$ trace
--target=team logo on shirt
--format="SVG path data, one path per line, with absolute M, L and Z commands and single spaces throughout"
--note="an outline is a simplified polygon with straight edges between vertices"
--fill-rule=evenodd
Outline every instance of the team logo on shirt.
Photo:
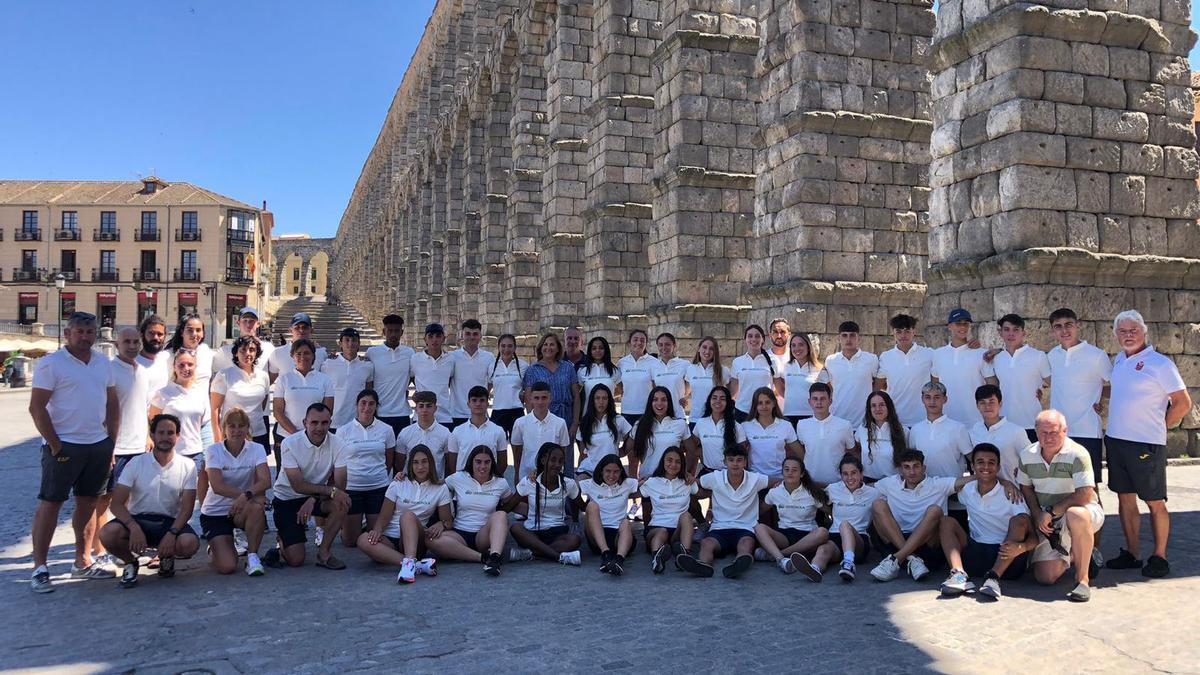
M 1140 371 L 1143 369 L 1144 365 L 1144 361 L 1139 361 L 1135 366 L 1135 371 Z

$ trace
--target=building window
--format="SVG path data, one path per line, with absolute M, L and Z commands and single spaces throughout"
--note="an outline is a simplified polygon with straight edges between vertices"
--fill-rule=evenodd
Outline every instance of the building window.
M 189 211 L 182 212 L 182 231 L 185 233 L 195 233 L 198 229 L 198 216 L 197 212 Z
M 153 211 L 141 212 L 142 220 L 141 224 L 142 232 L 146 233 L 155 232 L 157 228 L 157 213 Z
M 300 279 L 301 270 L 298 267 L 293 269 L 293 281 L 299 281 Z
M 22 271 L 31 272 L 37 270 L 37 253 L 36 249 L 27 249 L 22 251 Z
M 106 275 L 115 275 L 117 270 L 116 261 L 116 252 L 113 250 L 102 250 L 100 253 L 100 264 L 101 272 Z
M 60 250 L 60 271 L 67 280 L 77 280 L 76 250 Z
M 230 209 L 227 213 L 227 220 L 229 229 L 233 229 L 253 232 L 255 228 L 255 220 L 253 212 Z
M 64 211 L 62 214 L 62 229 L 74 231 L 78 229 L 78 214 L 74 211 Z
M 100 227 L 102 233 L 115 233 L 117 230 L 117 216 L 116 212 L 108 211 L 101 212 Z
M 38 319 L 39 293 L 18 293 L 19 307 L 19 313 L 18 315 L 19 323 L 25 325 L 36 323 Z
M 156 251 L 152 250 L 142 250 L 140 254 L 140 267 L 138 273 L 141 280 L 146 281 L 157 281 L 157 270 Z
M 180 267 L 180 281 L 198 281 L 199 273 L 197 251 L 193 250 L 181 250 Z
M 23 211 L 22 228 L 24 232 L 35 232 L 38 228 L 38 211 Z

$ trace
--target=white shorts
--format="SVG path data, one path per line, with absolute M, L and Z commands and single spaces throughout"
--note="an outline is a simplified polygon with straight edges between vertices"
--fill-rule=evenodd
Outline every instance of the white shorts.
M 1032 553 L 1031 558 L 1032 563 L 1060 560 L 1071 564 L 1070 554 L 1064 555 L 1059 553 L 1052 548 L 1047 537 L 1039 532 L 1039 543 Z M 1103 526 L 1105 518 L 1103 508 L 1097 503 L 1091 503 L 1086 506 L 1091 516 L 1091 532 L 1096 532 Z M 1061 546 L 1069 552 L 1071 547 L 1071 541 L 1069 529 L 1064 525 L 1060 531 L 1060 538 Z

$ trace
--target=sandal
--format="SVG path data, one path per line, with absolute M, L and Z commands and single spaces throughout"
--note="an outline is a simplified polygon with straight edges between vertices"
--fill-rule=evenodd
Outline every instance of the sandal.
M 323 561 L 319 559 L 316 560 L 316 566 L 332 570 L 342 570 L 346 568 L 346 564 L 336 557 L 331 554 L 327 559 Z

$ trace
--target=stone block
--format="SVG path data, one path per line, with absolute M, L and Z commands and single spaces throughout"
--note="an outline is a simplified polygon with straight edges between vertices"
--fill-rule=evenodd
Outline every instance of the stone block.
M 993 247 L 997 253 L 1024 250 L 1030 248 L 1064 246 L 1066 241 L 1066 221 L 1064 212 L 1034 208 L 1022 208 L 993 215 L 991 228 Z
M 1146 179 L 1142 176 L 1126 174 L 1113 174 L 1110 178 L 1111 211 L 1116 214 L 1137 216 L 1145 214 L 1146 200 Z
M 1044 78 L 1044 100 L 1075 104 L 1083 103 L 1085 95 L 1085 76 L 1078 74 L 1055 71 L 1045 73 Z M 1030 92 L 1031 96 L 1037 98 L 1043 98 L 1038 93 Z
M 1167 233 L 1168 251 L 1174 256 L 1186 255 L 1194 258 L 1200 250 L 1200 223 L 1192 219 L 1167 219 Z
M 1151 114 L 1165 114 L 1166 108 L 1166 89 L 1164 85 L 1154 83 L 1134 81 L 1129 81 L 1125 83 L 1128 105 L 1130 109 Z
M 1124 85 L 1120 80 L 1105 77 L 1089 76 L 1083 78 L 1083 91 L 1080 101 L 1063 101 L 1066 102 L 1077 103 L 1081 102 L 1091 106 L 1114 109 L 1124 109 L 1126 105 L 1126 93 Z
M 988 138 L 993 139 L 1011 133 L 1022 131 L 1053 133 L 1056 127 L 1055 112 L 1055 104 L 1047 101 L 1036 101 L 1025 99 L 1017 99 L 1002 103 L 992 108 L 987 112 L 986 123 L 986 134 Z M 934 132 L 935 137 L 941 127 L 937 127 Z M 959 123 L 954 122 L 954 129 Z
M 1128 143 L 1120 143 L 1121 153 L 1121 161 L 1120 172 L 1125 173 L 1151 175 L 1161 175 L 1163 171 L 1163 147 L 1155 145 Z
M 1110 181 L 1107 173 L 1080 170 L 1074 172 L 1076 184 L 1078 210 L 1090 214 L 1108 212 L 1110 207 Z M 1094 223 L 1091 228 L 1095 229 Z
M 1121 153 L 1119 144 L 1114 142 L 1082 137 L 1066 137 L 1065 142 L 1065 163 L 1067 167 L 1113 172 L 1118 171 L 1120 167 Z
M 1152 177 L 1146 177 L 1145 182 L 1146 197 L 1144 214 L 1164 218 L 1200 218 L 1200 191 L 1195 180 Z
M 1195 149 L 1178 147 L 1167 147 L 1163 149 L 1165 156 L 1165 176 L 1169 178 L 1196 178 L 1200 170 L 1200 160 Z
M 1088 106 L 1059 103 L 1053 104 L 1055 112 L 1055 124 L 1054 133 L 1070 136 L 1090 137 L 1093 132 L 1093 121 L 1092 108 Z
M 1150 53 L 1141 50 L 1113 47 L 1109 50 L 1109 76 L 1116 79 L 1127 80 L 1148 81 L 1150 77 Z
M 1141 217 L 1134 217 L 1129 219 L 1130 229 L 1130 253 L 1136 255 L 1163 255 L 1167 253 L 1166 246 L 1168 242 L 1166 220 L 1161 218 Z
M 1102 215 L 1099 220 L 1100 252 L 1107 253 L 1128 254 L 1131 246 L 1129 224 L 1129 218 L 1115 215 Z
M 1100 251 L 1100 244 L 1098 218 L 1095 214 L 1072 212 L 1067 214 L 1067 237 L 1066 246 L 1085 249 L 1091 251 Z M 1084 172 L 1077 172 L 1077 179 L 1079 174 Z
M 1125 141 L 1145 142 L 1149 135 L 1149 119 L 1146 113 L 1098 108 L 1093 112 L 1094 134 L 1095 138 Z
M 974 216 L 987 216 L 1000 211 L 999 178 L 1000 173 L 994 171 L 980 176 L 974 179 L 971 184 L 970 197 L 971 201 L 970 210 Z
M 1009 211 L 1017 209 L 1056 209 L 1071 210 L 1076 207 L 1077 199 L 1075 182 L 1071 171 L 1067 169 L 1021 165 L 1002 168 L 999 184 L 1002 210 Z
M 1086 75 L 1109 76 L 1109 60 L 1108 49 L 1102 45 L 1085 42 L 1073 42 L 1071 46 L 1072 50 L 1072 71 Z

